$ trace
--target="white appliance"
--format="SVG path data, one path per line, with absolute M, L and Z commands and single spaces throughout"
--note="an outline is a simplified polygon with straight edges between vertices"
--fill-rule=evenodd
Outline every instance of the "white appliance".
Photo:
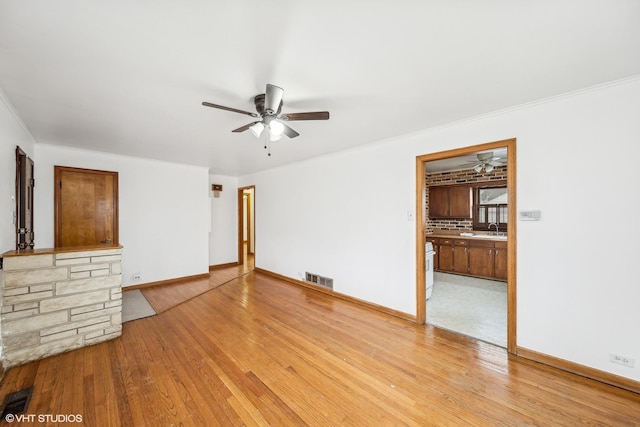
M 433 289 L 434 273 L 433 262 L 434 256 L 436 253 L 433 249 L 433 245 L 431 242 L 427 242 L 425 246 L 425 255 L 426 259 L 425 262 L 426 272 L 425 276 L 426 292 L 426 299 L 428 300 L 431 296 Z

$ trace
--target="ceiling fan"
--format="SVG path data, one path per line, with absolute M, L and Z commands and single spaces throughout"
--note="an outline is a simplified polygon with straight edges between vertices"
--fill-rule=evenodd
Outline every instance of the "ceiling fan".
M 505 163 L 501 161 L 500 157 L 495 157 L 492 152 L 487 152 L 483 153 L 476 153 L 477 160 L 468 162 L 468 163 L 472 163 L 475 165 L 471 168 L 478 173 L 482 172 L 491 173 L 495 167 L 499 166 L 503 166 Z
M 283 134 L 290 138 L 295 138 L 300 134 L 283 122 L 290 121 L 313 120 L 329 120 L 329 111 L 290 113 L 282 114 L 283 98 L 284 89 L 271 84 L 267 84 L 265 93 L 256 95 L 254 99 L 254 102 L 257 113 L 250 112 L 220 105 L 202 101 L 202 105 L 215 108 L 247 115 L 261 119 L 231 131 L 236 133 L 250 130 L 255 137 L 260 137 L 265 128 L 269 129 L 269 133 L 270 141 L 276 141 L 280 139 Z

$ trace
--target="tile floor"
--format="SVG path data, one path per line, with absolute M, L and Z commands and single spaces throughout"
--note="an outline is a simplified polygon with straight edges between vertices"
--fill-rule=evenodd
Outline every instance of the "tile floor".
M 434 286 L 432 296 L 427 302 L 427 323 L 503 347 L 507 346 L 507 286 L 506 282 L 495 281 L 444 273 L 434 272 Z

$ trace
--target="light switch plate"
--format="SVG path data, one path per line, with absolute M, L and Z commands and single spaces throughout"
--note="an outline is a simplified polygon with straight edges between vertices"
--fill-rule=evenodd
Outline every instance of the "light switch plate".
M 520 211 L 519 214 L 519 219 L 525 221 L 534 221 L 541 220 L 541 211 L 539 210 L 531 210 L 529 211 Z

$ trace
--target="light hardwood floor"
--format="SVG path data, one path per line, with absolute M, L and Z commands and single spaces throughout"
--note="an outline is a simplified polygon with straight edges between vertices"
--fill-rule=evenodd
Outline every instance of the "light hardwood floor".
M 222 425 L 282 425 L 426 426 L 430 425 L 507 426 L 538 425 L 561 426 L 590 425 L 633 426 L 640 422 L 640 395 L 509 355 L 501 348 L 429 326 L 420 326 L 253 272 L 185 299 L 176 289 L 190 284 L 172 285 L 176 304 L 155 316 L 125 323 L 122 338 L 9 369 L 0 387 L 0 399 L 9 392 L 33 385 L 35 390 L 27 414 L 80 414 L 88 426 Z M 161 302 L 167 307 L 170 296 Z

